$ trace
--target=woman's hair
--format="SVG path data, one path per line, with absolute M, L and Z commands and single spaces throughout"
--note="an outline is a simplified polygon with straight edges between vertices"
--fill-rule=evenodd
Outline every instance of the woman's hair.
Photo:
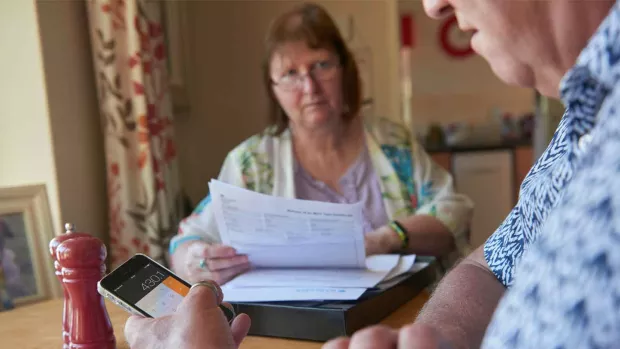
M 354 118 L 360 111 L 362 94 L 358 68 L 353 56 L 342 37 L 335 23 L 325 9 L 313 3 L 306 3 L 295 7 L 291 10 L 276 18 L 269 29 L 266 39 L 265 46 L 266 50 L 263 65 L 263 77 L 269 100 L 269 122 L 276 126 L 275 134 L 279 135 L 288 127 L 289 119 L 277 100 L 272 87 L 273 82 L 270 73 L 270 62 L 275 52 L 285 43 L 304 42 L 310 49 L 326 49 L 331 51 L 339 57 L 339 62 L 342 69 L 343 109 L 343 120 L 348 121 Z

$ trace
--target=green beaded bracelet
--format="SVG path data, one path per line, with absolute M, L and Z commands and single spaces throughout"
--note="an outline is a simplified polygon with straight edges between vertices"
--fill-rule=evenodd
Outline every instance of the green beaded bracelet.
M 409 238 L 407 233 L 402 225 L 396 221 L 392 221 L 388 224 L 391 229 L 395 231 L 401 240 L 402 244 L 401 248 L 403 249 L 407 248 L 409 242 Z

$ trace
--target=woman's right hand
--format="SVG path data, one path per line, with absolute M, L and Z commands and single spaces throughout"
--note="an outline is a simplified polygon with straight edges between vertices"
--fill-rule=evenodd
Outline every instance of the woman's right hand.
M 209 244 L 203 241 L 191 241 L 179 246 L 172 257 L 174 270 L 180 277 L 192 283 L 207 279 L 211 279 L 222 285 L 238 275 L 250 269 L 250 264 L 246 255 L 240 255 L 236 253 L 235 249 L 229 246 L 218 244 Z

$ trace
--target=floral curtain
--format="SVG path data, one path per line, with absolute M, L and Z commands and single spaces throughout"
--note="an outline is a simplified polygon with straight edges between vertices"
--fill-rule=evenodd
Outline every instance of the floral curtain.
M 106 156 L 109 209 L 110 248 L 108 252 L 112 268 L 117 266 L 135 253 L 144 253 L 164 263 L 167 243 L 174 232 L 181 217 L 181 200 L 176 151 L 173 134 L 171 97 L 169 91 L 164 29 L 162 25 L 162 7 L 160 1 L 132 0 L 87 0 L 93 54 Z

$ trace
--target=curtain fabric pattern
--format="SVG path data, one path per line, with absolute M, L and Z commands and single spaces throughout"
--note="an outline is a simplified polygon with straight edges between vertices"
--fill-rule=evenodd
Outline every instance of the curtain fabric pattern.
M 144 253 L 165 264 L 165 252 L 169 238 L 174 234 L 181 216 L 181 193 L 179 181 L 176 149 L 174 143 L 172 106 L 168 83 L 168 73 L 161 3 L 157 1 L 127 0 L 87 0 L 92 48 L 104 138 L 109 206 L 110 261 L 113 268 L 136 253 Z

